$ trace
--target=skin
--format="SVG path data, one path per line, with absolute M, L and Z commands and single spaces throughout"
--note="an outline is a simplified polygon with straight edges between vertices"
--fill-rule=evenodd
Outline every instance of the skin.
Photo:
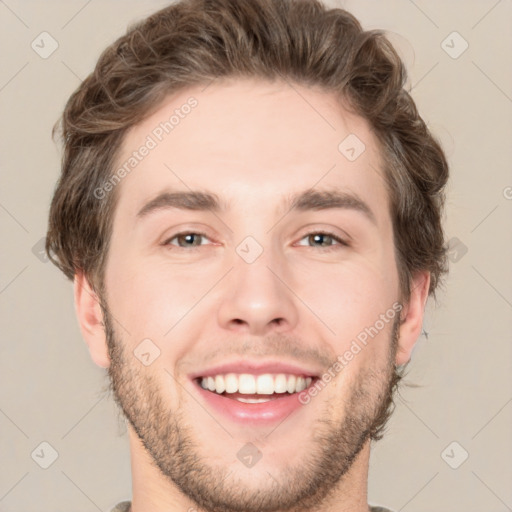
M 201 402 L 187 374 L 237 357 L 293 362 L 323 371 L 349 348 L 355 337 L 401 299 L 394 251 L 392 226 L 377 140 L 365 120 L 347 111 L 331 93 L 302 86 L 240 79 L 191 88 L 167 98 L 156 112 L 126 133 L 119 163 L 140 147 L 154 128 L 193 95 L 199 103 L 117 186 L 119 197 L 105 272 L 103 310 L 85 276 L 78 271 L 75 281 L 75 302 L 80 325 L 94 362 L 109 371 L 115 396 L 128 420 L 133 480 L 132 511 L 271 511 L 366 512 L 370 428 L 387 395 L 394 364 L 405 365 L 420 334 L 429 283 L 429 272 L 414 275 L 411 296 L 394 325 L 390 321 L 316 397 L 277 426 L 242 425 L 219 416 Z M 316 190 L 339 189 L 356 195 L 369 206 L 375 217 L 375 224 L 359 211 L 345 208 L 289 213 L 282 200 L 312 187 Z M 200 190 L 214 193 L 230 208 L 220 213 L 164 207 L 138 220 L 137 211 L 166 188 L 176 191 Z M 364 142 L 366 150 L 351 163 L 337 148 L 351 132 Z M 147 337 L 160 349 L 160 356 L 149 366 L 142 365 L 132 352 Z M 235 249 L 249 235 L 264 249 L 260 257 L 249 265 Z M 263 453 L 260 462 L 247 469 L 235 455 L 249 441 Z M 322 243 L 307 235 L 327 231 L 351 243 L 347 247 L 328 237 Z M 208 234 L 194 242 L 172 237 L 181 231 Z

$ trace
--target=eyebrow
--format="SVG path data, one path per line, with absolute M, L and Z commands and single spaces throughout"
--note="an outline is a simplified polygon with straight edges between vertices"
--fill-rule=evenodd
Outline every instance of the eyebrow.
M 317 190 L 310 189 L 289 196 L 282 206 L 287 213 L 291 211 L 311 211 L 331 209 L 345 209 L 357 211 L 364 215 L 368 220 L 377 225 L 376 216 L 369 206 L 356 194 L 333 189 L 325 190 Z M 220 201 L 217 195 L 206 191 L 165 191 L 159 194 L 144 205 L 137 214 L 137 218 L 143 218 L 159 210 L 173 208 L 197 211 L 211 211 L 216 213 L 228 210 L 230 205 Z

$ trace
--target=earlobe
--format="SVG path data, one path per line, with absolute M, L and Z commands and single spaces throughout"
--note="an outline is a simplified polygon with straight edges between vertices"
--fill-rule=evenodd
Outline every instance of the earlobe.
M 428 298 L 428 294 L 430 283 L 430 272 L 423 271 L 416 273 L 411 284 L 410 300 L 404 307 L 401 313 L 400 335 L 396 357 L 396 364 L 400 366 L 405 364 L 410 360 L 413 349 L 421 333 L 423 322 L 425 307 Z
M 74 280 L 74 293 L 75 309 L 83 338 L 87 344 L 94 363 L 103 368 L 109 367 L 110 361 L 108 354 L 108 348 L 103 320 L 103 314 L 100 305 L 99 298 L 92 288 L 83 272 L 76 272 Z

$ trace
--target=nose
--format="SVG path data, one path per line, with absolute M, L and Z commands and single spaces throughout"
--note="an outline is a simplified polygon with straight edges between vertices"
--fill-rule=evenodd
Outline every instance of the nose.
M 255 262 L 247 263 L 240 258 L 235 262 L 234 267 L 223 284 L 221 303 L 218 312 L 218 321 L 221 327 L 235 332 L 262 336 L 274 332 L 284 332 L 295 328 L 298 318 L 296 296 L 286 277 L 283 266 L 278 266 L 275 258 L 271 260 L 264 252 Z

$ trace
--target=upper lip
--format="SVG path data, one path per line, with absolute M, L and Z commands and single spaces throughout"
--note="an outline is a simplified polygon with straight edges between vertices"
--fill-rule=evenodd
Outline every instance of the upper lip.
M 189 375 L 191 379 L 226 374 L 230 373 L 259 375 L 268 373 L 275 374 L 288 374 L 299 375 L 307 377 L 318 377 L 321 372 L 293 363 L 280 362 L 276 361 L 257 361 L 240 360 L 232 362 L 216 365 Z

